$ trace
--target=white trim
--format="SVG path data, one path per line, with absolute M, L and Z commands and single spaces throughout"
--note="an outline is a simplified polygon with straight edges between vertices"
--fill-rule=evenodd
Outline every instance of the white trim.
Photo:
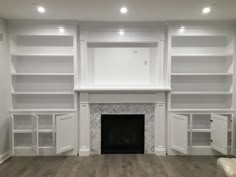
M 157 147 L 159 148 L 155 148 L 155 155 L 160 156 L 166 156 L 166 148 L 162 147 Z
M 79 152 L 79 156 L 89 156 L 90 154 L 90 149 L 88 148 L 86 149 L 80 149 Z
M 6 151 L 6 152 L 0 155 L 0 164 L 7 160 L 7 159 L 11 157 L 10 152 L 11 151 Z

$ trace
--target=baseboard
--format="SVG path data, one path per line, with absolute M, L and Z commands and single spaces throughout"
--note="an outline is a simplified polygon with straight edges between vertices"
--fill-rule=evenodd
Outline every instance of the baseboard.
M 2 163 L 6 160 L 11 157 L 10 152 L 11 151 L 8 151 L 0 155 L 0 165 Z
M 160 147 L 159 148 L 155 148 L 155 155 L 160 156 L 166 156 L 166 148 Z
M 79 156 L 89 156 L 90 154 L 90 149 L 80 149 L 79 152 Z

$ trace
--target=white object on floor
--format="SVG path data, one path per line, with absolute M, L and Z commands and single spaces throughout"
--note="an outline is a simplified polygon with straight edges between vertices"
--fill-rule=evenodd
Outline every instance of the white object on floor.
M 217 165 L 217 177 L 236 177 L 236 158 L 230 159 L 232 158 L 220 158 L 219 160 L 218 158 Z

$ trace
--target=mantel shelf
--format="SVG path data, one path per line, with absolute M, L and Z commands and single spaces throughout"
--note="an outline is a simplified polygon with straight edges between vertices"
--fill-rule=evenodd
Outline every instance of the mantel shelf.
M 154 87 L 82 87 L 78 88 L 75 88 L 74 91 L 81 92 L 170 92 L 171 90 L 171 88 L 165 87 L 166 88 Z

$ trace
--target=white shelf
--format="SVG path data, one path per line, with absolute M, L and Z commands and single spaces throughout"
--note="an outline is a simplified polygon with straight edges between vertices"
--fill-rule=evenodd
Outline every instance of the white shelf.
M 201 133 L 205 133 L 203 132 L 207 133 L 211 131 L 210 129 L 192 129 L 192 132 L 197 133 L 197 132 Z M 187 131 L 190 132 L 190 129 Z
M 31 146 L 15 146 L 14 149 L 33 149 L 33 147 Z
M 53 133 L 55 131 L 52 129 L 39 129 L 38 132 L 41 133 Z
M 209 53 L 210 54 L 206 53 L 207 54 L 202 53 L 198 54 L 199 53 L 194 54 L 176 53 L 177 54 L 173 53 L 170 55 L 175 58 L 176 57 L 215 57 L 213 56 L 220 57 L 227 57 L 234 56 L 234 54 L 223 54 L 211 53 L 213 54 Z
M 169 109 L 169 111 L 174 112 L 234 112 L 234 110 L 232 109 Z
M 201 91 L 197 92 L 199 91 L 192 92 L 188 91 L 190 92 L 186 91 L 177 91 L 179 92 L 175 91 L 177 92 L 171 92 L 172 95 L 231 95 L 234 93 L 230 92 L 210 92 L 212 91 L 206 92 Z
M 26 57 L 53 57 L 53 59 L 56 59 L 57 55 L 59 57 L 71 57 L 72 60 L 74 56 L 74 54 L 70 53 L 72 54 L 64 54 L 52 53 L 48 54 L 38 53 L 22 53 L 16 54 L 18 53 L 12 53 L 11 56 L 15 56 Z
M 69 30 L 67 28 L 66 31 L 63 33 L 61 33 L 56 29 L 54 30 L 57 30 L 50 33 L 49 32 L 48 33 L 49 29 L 47 29 L 47 33 L 26 33 L 20 32 L 22 33 L 16 32 L 18 33 L 14 34 L 14 38 L 15 36 L 28 37 L 73 37 L 73 35 L 70 31 L 70 33 L 66 32 L 67 31 Z
M 234 74 L 230 73 L 171 73 L 171 76 L 231 76 Z
M 35 76 L 29 75 L 24 75 L 22 76 L 14 76 L 12 77 L 12 81 L 13 85 L 12 86 L 12 90 L 15 92 L 73 92 L 74 83 L 73 80 L 74 80 L 73 76 L 69 75 L 55 75 L 45 76 L 33 75 Z
M 29 113 L 33 112 L 31 113 L 46 112 L 52 112 L 56 113 L 61 112 L 74 112 L 77 110 L 75 109 L 12 109 L 11 108 L 10 113 L 22 113 L 24 112 Z
M 12 131 L 15 133 L 32 133 L 32 130 L 28 129 L 16 129 Z
M 74 73 L 11 73 L 12 76 L 74 76 Z
M 206 144 L 206 146 L 202 146 L 198 145 L 200 146 L 195 145 L 191 147 L 194 148 L 211 148 L 211 146 L 207 146 Z
M 12 95 L 72 95 L 75 93 L 73 92 L 12 92 Z
M 211 131 L 211 129 L 192 129 L 192 132 L 196 133 L 200 132 L 198 133 L 210 133 Z M 229 129 L 228 132 L 231 132 L 233 130 Z M 190 132 L 190 129 L 188 129 L 188 132 Z
M 38 146 L 39 149 L 54 149 L 56 147 L 52 146 Z

